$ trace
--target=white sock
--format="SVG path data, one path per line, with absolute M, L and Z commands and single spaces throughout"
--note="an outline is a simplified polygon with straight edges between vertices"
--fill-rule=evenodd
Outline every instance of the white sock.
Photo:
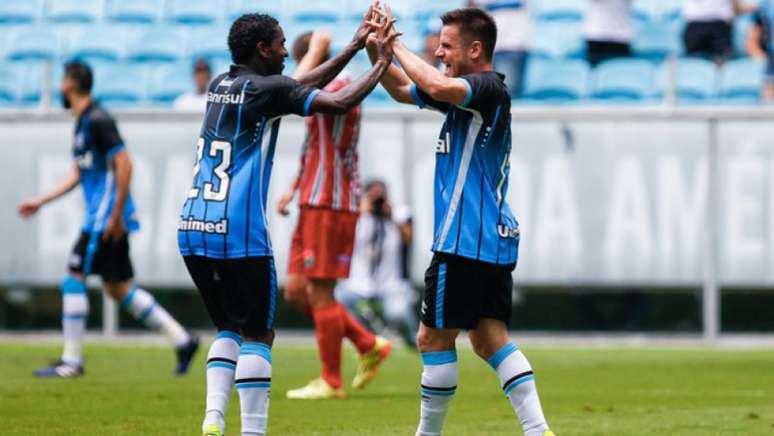
M 147 291 L 138 287 L 134 287 L 127 295 L 121 303 L 121 307 L 129 312 L 137 320 L 150 328 L 159 329 L 173 341 L 176 346 L 183 346 L 190 340 L 190 336 L 185 330 L 162 306 L 158 304 L 153 296 Z
M 234 383 L 234 377 L 242 341 L 240 336 L 234 332 L 224 330 L 219 332 L 211 346 L 208 355 L 206 375 L 207 382 L 206 413 L 202 427 L 203 432 L 208 425 L 215 424 L 220 428 L 221 432 L 225 432 L 225 416 L 229 401 L 231 389 Z
M 242 344 L 237 364 L 235 385 L 239 393 L 241 413 L 242 435 L 265 436 L 267 428 L 269 401 L 271 386 L 271 376 L 272 368 L 271 347 L 263 343 L 251 342 L 246 342 Z
M 89 311 L 89 305 L 86 285 L 83 281 L 68 275 L 63 280 L 61 284 L 62 300 L 62 321 L 64 341 L 64 346 L 61 360 L 66 363 L 73 365 L 82 365 L 82 343 Z
M 516 345 L 508 343 L 486 360 L 496 372 L 500 380 L 502 388 L 509 399 L 521 423 L 525 436 L 542 436 L 548 428 L 541 406 L 532 369 L 526 358 Z
M 429 352 L 421 353 L 424 366 L 421 379 L 421 395 L 420 422 L 415 436 L 436 436 L 441 435 L 443 424 L 452 398 L 456 390 L 457 380 L 457 358 L 456 351 Z

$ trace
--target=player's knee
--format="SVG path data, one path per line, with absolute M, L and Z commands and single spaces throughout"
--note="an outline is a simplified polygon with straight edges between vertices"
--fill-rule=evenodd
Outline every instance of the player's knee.
M 483 359 L 487 359 L 496 351 L 489 342 L 476 337 L 471 334 L 470 339 L 471 343 L 474 353 Z
M 416 342 L 418 349 L 422 352 L 442 351 L 454 348 L 454 337 L 450 338 L 440 332 L 427 328 L 420 328 L 416 338 Z
M 273 330 L 258 329 L 250 328 L 243 328 L 239 330 L 243 340 L 247 342 L 256 342 L 268 344 L 270 346 L 272 345 L 274 340 L 275 334 Z

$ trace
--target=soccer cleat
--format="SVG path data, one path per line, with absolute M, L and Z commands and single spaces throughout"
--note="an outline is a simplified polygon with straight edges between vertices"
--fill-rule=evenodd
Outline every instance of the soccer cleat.
M 176 352 L 178 363 L 175 372 L 178 375 L 182 375 L 186 373 L 193 358 L 199 346 L 199 338 L 191 335 L 191 339 L 186 344 L 176 348 Z
M 332 387 L 322 378 L 318 378 L 311 381 L 304 387 L 288 391 L 286 395 L 288 399 L 304 399 L 308 400 L 331 399 L 345 399 L 345 394 L 342 388 L 337 389 Z
M 53 363 L 51 366 L 34 371 L 33 376 L 40 378 L 72 378 L 79 377 L 84 375 L 84 370 L 82 365 L 71 365 L 60 360 Z
M 223 436 L 224 434 L 218 426 L 218 425 L 214 424 L 210 424 L 204 429 L 202 435 L 205 436 Z
M 377 336 L 374 347 L 371 351 L 365 353 L 359 356 L 357 372 L 352 382 L 352 386 L 357 389 L 363 389 L 376 377 L 380 366 L 388 356 L 392 350 L 392 346 L 390 342 L 381 336 Z

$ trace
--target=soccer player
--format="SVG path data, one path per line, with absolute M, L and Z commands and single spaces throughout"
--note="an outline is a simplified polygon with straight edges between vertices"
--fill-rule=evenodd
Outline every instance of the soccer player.
M 531 366 L 517 346 L 509 342 L 507 328 L 511 313 L 512 272 L 517 262 L 519 227 L 506 201 L 511 145 L 510 97 L 502 75 L 493 71 L 491 62 L 497 36 L 497 28 L 492 18 L 480 9 L 468 8 L 449 11 L 441 17 L 443 24 L 436 55 L 446 67 L 443 74 L 396 41 L 393 50 L 403 69 L 391 66 L 381 82 L 396 101 L 439 111 L 447 116 L 436 144 L 435 195 L 435 226 L 432 262 L 426 273 L 426 289 L 422 305 L 418 342 L 424 365 L 421 380 L 421 410 L 417 436 L 439 435 L 457 384 L 457 361 L 455 339 L 463 328 L 467 331 L 475 353 L 488 362 L 497 374 L 527 436 L 551 435 L 542 411 Z M 388 12 L 382 14 L 387 21 L 394 20 Z M 369 55 L 374 54 L 369 40 Z
M 192 336 L 145 290 L 133 284 L 133 269 L 129 254 L 128 234 L 139 229 L 134 205 L 129 191 L 132 171 L 131 160 L 113 118 L 91 98 L 92 72 L 86 64 L 75 62 L 65 65 L 61 90 L 64 106 L 72 111 L 76 118 L 72 156 L 75 162 L 69 175 L 49 192 L 21 203 L 18 209 L 20 215 L 26 218 L 35 214 L 42 206 L 67 194 L 80 184 L 83 189 L 86 211 L 81 233 L 69 258 L 68 271 L 61 283 L 64 350 L 60 360 L 33 374 L 39 377 L 76 377 L 85 374 L 81 349 L 89 310 L 85 277 L 94 274 L 101 276 L 105 291 L 136 319 L 148 327 L 162 330 L 175 343 L 178 360 L 175 372 L 184 375 L 198 346 L 198 339 Z
M 272 367 L 273 328 L 276 300 L 276 275 L 266 219 L 268 189 L 281 117 L 290 114 L 305 116 L 319 112 L 344 114 L 359 104 L 376 85 L 392 60 L 391 41 L 396 35 L 387 36 L 390 27 L 383 24 L 373 42 L 377 59 L 373 68 L 348 85 L 333 93 L 319 90 L 336 77 L 350 59 L 363 48 L 369 33 L 376 28 L 370 20 L 373 4 L 350 43 L 338 55 L 295 80 L 281 75 L 288 52 L 284 46 L 285 39 L 282 28 L 274 18 L 261 14 L 245 14 L 232 24 L 228 37 L 228 43 L 233 62 L 230 71 L 215 78 L 209 87 L 207 108 L 196 149 L 193 185 L 182 208 L 178 236 L 179 246 L 189 272 L 201 295 L 218 333 L 208 355 L 206 413 L 202 428 L 205 435 L 223 435 L 224 417 L 231 388 L 234 384 L 240 395 L 242 435 L 262 435 L 266 434 Z
M 321 366 L 321 375 L 304 386 L 287 392 L 287 397 L 293 399 L 343 399 L 341 368 L 342 343 L 344 336 L 351 340 L 359 352 L 359 364 L 352 386 L 361 390 L 375 377 L 379 366 L 391 351 L 391 344 L 383 338 L 374 335 L 364 327 L 333 297 L 336 281 L 349 275 L 359 203 L 359 188 L 357 143 L 360 124 L 360 107 L 356 106 L 343 115 L 318 113 L 306 118 L 307 136 L 303 149 L 299 174 L 289 191 L 279 200 L 278 209 L 281 214 L 287 214 L 287 205 L 293 200 L 296 190 L 300 190 L 300 214 L 291 245 L 285 299 L 313 318 Z M 329 58 L 330 37 L 325 31 L 300 35 L 293 45 L 293 55 L 299 66 L 293 76 L 300 77 Z M 335 92 L 351 83 L 347 74 L 341 73 L 323 89 L 327 92 Z

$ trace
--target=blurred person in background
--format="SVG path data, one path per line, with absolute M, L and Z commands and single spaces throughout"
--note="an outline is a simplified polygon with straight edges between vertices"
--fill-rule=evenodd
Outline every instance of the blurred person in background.
M 293 399 L 323 399 L 344 397 L 341 369 L 342 342 L 345 336 L 353 343 L 360 353 L 358 372 L 352 384 L 359 389 L 364 388 L 376 374 L 376 370 L 392 349 L 389 342 L 371 333 L 334 298 L 336 280 L 346 278 L 349 274 L 358 216 L 360 186 L 357 148 L 361 119 L 361 109 L 357 105 L 344 114 L 317 114 L 306 118 L 307 136 L 303 145 L 299 173 L 288 191 L 279 199 L 278 210 L 281 215 L 288 215 L 287 207 L 299 190 L 300 213 L 291 244 L 287 279 L 284 296 L 285 300 L 313 319 L 321 364 L 321 375 L 304 386 L 287 392 L 287 397 Z M 295 41 L 291 52 L 298 65 L 293 77 L 299 77 L 326 61 L 330 56 L 331 34 L 318 31 L 302 34 Z M 341 73 L 323 89 L 332 93 L 346 86 L 352 81 L 346 73 Z
M 683 36 L 684 40 L 685 54 L 689 56 L 703 57 L 714 61 L 719 64 L 724 62 L 733 56 L 733 21 L 737 15 L 754 11 L 755 7 L 740 0 L 684 0 L 682 10 L 683 18 L 686 24 Z
M 195 90 L 187 92 L 177 97 L 172 105 L 175 110 L 187 112 L 199 112 L 204 113 L 206 109 L 207 97 L 207 89 L 212 77 L 212 73 L 210 65 L 206 59 L 200 58 L 195 61 L 193 67 L 193 81 L 195 86 Z
M 134 274 L 129 249 L 129 234 L 140 228 L 130 190 L 132 163 L 124 142 L 119 133 L 115 121 L 91 96 L 93 77 L 90 67 L 84 63 L 73 62 L 65 65 L 61 89 L 63 105 L 76 116 L 72 153 L 73 163 L 70 174 L 51 191 L 20 203 L 18 211 L 24 219 L 33 216 L 42 206 L 62 197 L 80 185 L 83 189 L 85 208 L 84 222 L 79 236 L 68 261 L 68 271 L 61 282 L 64 347 L 61 358 L 50 366 L 33 373 L 37 377 L 71 378 L 84 375 L 82 344 L 89 312 L 86 278 L 91 275 L 100 275 L 105 291 L 139 322 L 150 328 L 164 332 L 175 345 L 178 361 L 175 371 L 179 375 L 187 372 L 191 360 L 199 345 L 199 340 L 188 333 L 155 299 L 149 292 L 137 286 L 133 281 Z
M 633 29 L 631 15 L 631 0 L 588 0 L 588 5 L 584 19 L 583 32 L 586 43 L 586 49 L 587 59 L 592 67 L 607 60 L 622 57 L 628 57 L 632 55 L 630 44 L 633 36 Z
M 513 99 L 519 98 L 522 94 L 525 71 L 529 53 L 528 51 L 531 26 L 531 19 L 528 8 L 527 0 L 469 0 L 469 6 L 479 7 L 488 12 L 497 24 L 498 34 L 493 63 L 495 70 L 505 75 L 505 82 Z
M 774 23 L 774 0 L 761 0 L 754 16 L 754 23 L 747 36 L 746 48 L 749 55 L 758 59 L 766 60 L 767 66 L 765 76 L 765 82 L 762 94 L 764 100 L 769 101 L 774 100 L 774 58 L 771 54 L 772 49 L 771 40 L 771 30 Z
M 389 198 L 386 184 L 378 180 L 374 180 L 366 184 L 364 198 L 361 204 L 361 212 L 357 225 L 351 271 L 349 277 L 338 284 L 335 296 L 363 321 L 365 325 L 373 331 L 378 331 L 387 327 L 399 334 L 409 348 L 416 349 L 415 334 L 418 324 L 414 305 L 416 296 L 409 279 L 408 266 L 408 257 L 413 235 L 412 218 L 407 206 L 393 208 Z
M 439 33 L 435 30 L 430 30 L 425 34 L 424 45 L 422 55 L 423 60 L 437 68 L 441 68 L 442 67 L 439 59 L 435 55 L 435 51 L 437 50 L 439 43 Z

